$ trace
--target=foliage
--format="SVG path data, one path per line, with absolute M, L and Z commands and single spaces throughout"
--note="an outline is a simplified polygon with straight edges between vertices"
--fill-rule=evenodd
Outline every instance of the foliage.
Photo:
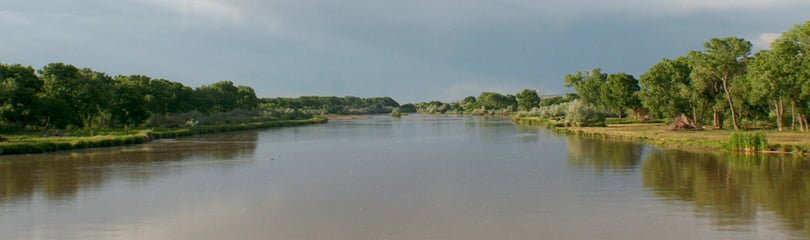
M 605 126 L 605 115 L 593 107 L 580 101 L 575 101 L 568 105 L 565 120 L 566 124 L 577 127 L 596 126 Z
M 402 117 L 403 113 L 402 112 L 399 108 L 396 108 L 392 110 L 390 114 L 393 117 L 397 118 Z
M 350 96 L 344 97 L 331 97 L 309 96 L 295 98 L 266 98 L 260 99 L 261 104 L 260 108 L 264 110 L 282 108 L 287 108 L 296 109 L 315 114 L 368 114 L 389 113 L 395 108 L 400 107 L 399 103 L 389 97 L 382 97 L 362 98 Z
M 404 113 L 415 113 L 417 112 L 417 108 L 414 104 L 408 103 L 409 104 L 404 104 L 399 107 L 400 110 Z
M 754 152 L 768 149 L 769 145 L 768 144 L 767 137 L 762 133 L 751 133 L 735 132 L 730 135 L 727 147 L 732 150 L 750 152 Z
M 254 110 L 258 105 L 259 101 L 252 88 L 245 86 L 235 86 L 231 81 L 224 81 L 194 89 L 177 82 L 161 79 L 153 79 L 147 76 L 137 75 L 111 77 L 106 74 L 86 68 L 81 69 L 69 64 L 59 63 L 52 63 L 35 72 L 31 67 L 0 64 L 0 127 L 7 129 L 13 127 L 35 129 L 94 129 L 106 127 L 140 127 L 148 121 L 151 126 L 160 126 L 168 123 L 158 121 L 174 115 L 195 111 L 207 114 L 216 114 L 224 112 L 231 112 L 237 109 Z
M 608 75 L 607 79 L 602 87 L 601 96 L 601 101 L 606 109 L 610 111 L 615 111 L 619 118 L 623 117 L 626 110 L 631 109 L 639 109 L 641 106 L 637 93 L 640 89 L 638 81 L 631 75 L 623 73 L 615 73 Z
M 518 110 L 522 111 L 526 111 L 538 106 L 541 99 L 540 98 L 536 90 L 524 89 L 516 95 L 516 97 L 518 104 Z

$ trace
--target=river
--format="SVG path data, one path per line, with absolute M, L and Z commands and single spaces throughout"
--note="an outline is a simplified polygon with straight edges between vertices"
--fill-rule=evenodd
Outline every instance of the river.
M 810 161 L 781 156 L 747 156 L 667 150 L 636 143 L 598 140 L 557 134 L 542 128 L 518 126 L 503 118 L 409 115 L 397 120 L 384 115 L 364 119 L 334 120 L 326 124 L 198 136 L 131 146 L 33 155 L 0 156 L 0 239 L 327 239 L 332 240 L 517 239 L 810 239 Z

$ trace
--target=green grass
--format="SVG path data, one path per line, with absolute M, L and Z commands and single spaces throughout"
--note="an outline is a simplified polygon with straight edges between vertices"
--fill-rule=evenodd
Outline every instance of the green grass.
M 790 153 L 800 155 L 810 155 L 810 133 L 801 132 L 768 130 L 753 132 L 725 130 L 677 131 L 671 131 L 672 125 L 663 123 L 645 123 L 609 124 L 605 127 L 568 127 L 558 124 L 551 120 L 533 117 L 526 118 L 514 117 L 513 122 L 523 125 L 543 125 L 557 132 L 597 138 L 644 142 L 650 144 L 670 148 L 703 151 L 707 150 L 716 151 L 751 152 Z
M 30 134 L 5 137 L 10 140 L 7 142 L 0 142 L 0 154 L 18 154 L 41 153 L 65 150 L 105 147 L 144 143 L 155 139 L 174 138 L 193 135 L 257 129 L 290 126 L 294 126 L 327 122 L 327 118 L 314 118 L 305 120 L 284 120 L 261 122 L 234 124 L 227 124 L 178 129 L 129 130 L 122 130 L 118 131 L 108 130 L 98 131 L 95 133 L 103 135 L 89 136 L 49 137 L 37 137 Z
M 755 133 L 735 132 L 730 135 L 728 144 L 727 148 L 734 151 L 751 152 L 757 152 L 767 150 L 769 149 L 767 138 L 763 133 L 759 132 Z

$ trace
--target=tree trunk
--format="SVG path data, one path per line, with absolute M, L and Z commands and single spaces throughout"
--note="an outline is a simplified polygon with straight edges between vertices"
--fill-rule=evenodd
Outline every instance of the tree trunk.
M 692 108 L 692 116 L 693 124 L 697 125 L 695 126 L 699 125 L 698 119 L 697 116 L 696 109 L 694 108 Z
M 784 114 L 783 103 L 781 96 L 778 101 L 774 103 L 775 107 L 776 114 L 777 120 L 777 126 L 779 131 L 783 131 L 783 112 Z
M 729 78 L 728 76 L 725 76 L 723 80 L 723 88 L 726 94 L 729 105 L 731 112 L 732 119 L 734 130 L 739 130 L 740 128 L 738 122 L 737 115 L 734 104 L 733 103 L 733 97 L 728 86 L 728 82 Z
M 791 130 L 796 130 L 795 126 L 796 120 L 795 108 L 796 104 L 794 101 L 791 106 Z
M 713 128 L 719 129 L 723 129 L 723 126 L 722 113 L 715 109 L 713 109 Z

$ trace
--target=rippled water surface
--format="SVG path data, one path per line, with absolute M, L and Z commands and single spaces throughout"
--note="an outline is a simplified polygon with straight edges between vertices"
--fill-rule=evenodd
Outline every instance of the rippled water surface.
M 404 239 L 809 239 L 810 231 L 810 161 L 783 157 L 735 156 L 665 150 L 638 144 L 606 141 L 559 135 L 540 128 L 514 126 L 508 119 L 471 117 L 410 115 L 398 120 L 385 116 L 351 120 L 335 120 L 327 124 L 202 136 L 124 147 L 35 155 L 0 156 L 0 239 Z

